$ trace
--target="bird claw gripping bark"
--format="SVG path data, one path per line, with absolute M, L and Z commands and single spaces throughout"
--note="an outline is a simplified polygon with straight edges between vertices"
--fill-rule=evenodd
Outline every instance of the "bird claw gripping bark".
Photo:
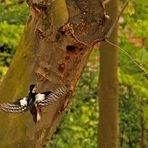
M 40 93 L 37 93 L 36 90 L 36 85 L 30 85 L 30 89 L 28 95 L 25 97 L 21 98 L 14 102 L 10 103 L 6 103 L 0 104 L 0 110 L 5 112 L 14 113 L 21 113 L 29 110 L 33 117 L 33 120 L 35 123 L 41 119 L 41 107 L 45 107 L 46 106 L 54 103 L 68 94 L 69 90 L 66 86 L 63 86 L 58 88 L 54 91 L 48 91 Z

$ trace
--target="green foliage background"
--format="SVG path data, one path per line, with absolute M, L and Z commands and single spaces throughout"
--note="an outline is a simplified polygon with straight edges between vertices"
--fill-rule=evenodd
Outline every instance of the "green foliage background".
M 98 49 L 95 49 L 91 55 L 88 63 L 81 78 L 78 86 L 71 103 L 65 114 L 60 122 L 50 143 L 48 143 L 46 147 L 57 148 L 93 148 L 97 147 L 97 129 L 99 114 L 98 116 L 97 90 L 99 71 L 99 54 Z M 146 136 L 146 147 L 148 147 L 148 74 L 144 72 L 136 66 L 128 56 L 120 50 L 119 62 L 119 76 L 120 90 L 119 94 L 120 104 L 120 148 L 135 148 L 140 145 L 141 137 L 141 123 L 144 124 Z M 122 21 L 120 22 L 119 35 L 119 46 L 127 51 L 132 58 L 136 60 L 147 72 L 148 70 L 148 6 L 145 0 L 140 1 L 136 0 L 135 1 L 131 1 L 122 18 Z M 9 0 L 4 3 L 0 3 L 0 75 L 1 79 L 2 79 L 10 64 L 19 43 L 20 38 L 23 33 L 23 28 L 26 22 L 28 13 L 28 9 L 26 4 L 19 4 L 13 0 Z M 123 2 L 122 0 L 119 5 L 122 6 Z M 143 119 L 143 123 L 141 119 Z

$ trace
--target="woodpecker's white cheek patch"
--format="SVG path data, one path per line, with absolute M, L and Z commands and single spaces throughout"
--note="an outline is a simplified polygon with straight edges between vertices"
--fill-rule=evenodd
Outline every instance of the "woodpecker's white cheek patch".
M 44 100 L 45 98 L 45 94 L 42 94 L 40 93 L 36 95 L 36 102 L 39 102 Z
M 23 106 L 27 106 L 27 98 L 25 96 L 24 98 L 20 100 L 20 105 Z
M 35 93 L 36 91 L 36 87 L 34 87 L 32 91 L 32 93 Z

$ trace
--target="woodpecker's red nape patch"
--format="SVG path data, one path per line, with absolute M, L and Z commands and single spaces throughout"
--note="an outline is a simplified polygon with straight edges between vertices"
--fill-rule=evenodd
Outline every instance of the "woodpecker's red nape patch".
M 41 109 L 39 105 L 38 106 L 38 102 L 36 106 L 36 111 L 39 112 L 41 112 Z

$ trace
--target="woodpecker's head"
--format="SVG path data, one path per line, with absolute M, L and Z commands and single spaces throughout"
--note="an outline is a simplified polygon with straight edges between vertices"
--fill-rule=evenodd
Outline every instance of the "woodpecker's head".
M 30 92 L 32 93 L 36 93 L 36 85 L 35 84 L 31 84 L 30 87 Z

